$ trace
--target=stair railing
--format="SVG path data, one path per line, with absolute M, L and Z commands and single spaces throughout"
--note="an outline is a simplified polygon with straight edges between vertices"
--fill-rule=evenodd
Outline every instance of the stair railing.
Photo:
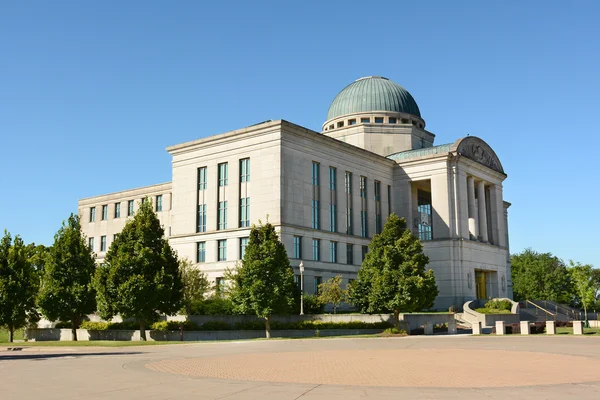
M 526 304 L 531 305 L 533 305 L 536 309 L 536 315 L 538 315 L 538 310 L 540 310 L 544 312 L 544 315 L 547 322 L 548 319 L 548 315 L 550 315 L 555 322 L 556 320 L 557 313 L 553 313 L 544 308 L 529 300 L 526 300 Z

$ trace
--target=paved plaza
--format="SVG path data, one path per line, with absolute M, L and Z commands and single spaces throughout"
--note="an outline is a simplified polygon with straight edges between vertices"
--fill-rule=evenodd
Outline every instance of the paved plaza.
M 551 336 L 448 336 L 389 338 L 355 338 L 194 343 L 189 344 L 116 348 L 82 347 L 41 347 L 10 351 L 0 348 L 0 377 L 2 399 L 239 399 L 360 399 L 364 398 L 449 399 L 547 399 L 576 397 L 586 399 L 600 399 L 600 339 L 595 337 Z

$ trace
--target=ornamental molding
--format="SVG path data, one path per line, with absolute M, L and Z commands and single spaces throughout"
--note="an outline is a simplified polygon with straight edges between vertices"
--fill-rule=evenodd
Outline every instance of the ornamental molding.
M 490 146 L 480 138 L 470 136 L 458 140 L 455 144 L 456 152 L 463 156 L 500 173 L 505 174 L 500 160 Z

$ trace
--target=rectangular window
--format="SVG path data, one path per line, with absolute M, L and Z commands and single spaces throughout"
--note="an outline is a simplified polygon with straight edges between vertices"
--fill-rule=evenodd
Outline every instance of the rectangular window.
M 320 164 L 316 162 L 312 162 L 312 175 L 313 195 L 311 209 L 311 217 L 312 215 L 311 224 L 312 229 L 320 229 Z
M 202 168 L 198 168 L 198 189 L 199 191 L 206 190 L 207 186 L 207 168 L 205 167 L 200 167 Z
M 322 281 L 322 277 L 318 276 L 314 277 L 314 294 L 318 294 L 319 292 L 319 285 L 321 285 Z
M 88 239 L 89 246 L 92 252 L 93 250 L 94 252 L 94 238 L 92 237 Z
M 218 240 L 218 256 L 217 261 L 226 261 L 227 259 L 227 241 L 228 240 L 224 239 L 222 240 Z
M 422 190 L 418 190 L 417 194 L 418 202 L 418 231 L 420 241 L 432 240 L 432 216 L 431 193 Z
M 162 202 L 162 195 L 157 195 L 156 198 L 156 210 L 157 212 L 162 211 L 163 207 Z
M 106 236 L 104 235 L 102 236 L 101 237 L 100 250 L 101 252 L 105 252 L 106 251 L 106 247 L 107 243 L 106 240 Z
M 134 200 L 129 200 L 128 203 L 128 211 L 127 216 L 133 216 L 134 212 Z
M 206 261 L 206 243 L 204 242 L 197 242 L 197 253 L 196 262 L 198 263 L 202 263 Z
M 299 291 L 300 289 L 301 291 L 301 275 L 294 274 L 294 281 Z
M 320 240 L 318 239 L 313 239 L 312 242 L 312 246 L 313 260 L 316 261 L 320 261 Z
M 197 216 L 197 232 L 199 233 L 206 232 L 206 208 L 207 208 L 205 204 L 201 204 L 203 205 L 198 205 Z
M 374 181 L 374 189 L 375 211 L 376 216 L 375 223 L 375 233 L 377 234 L 381 233 L 382 227 L 381 203 L 381 183 L 378 181 Z
M 101 216 L 102 220 L 107 220 L 108 218 L 108 205 L 102 205 L 102 214 Z
M 120 218 L 120 203 L 115 203 L 114 208 L 114 218 Z
M 360 261 L 364 262 L 365 259 L 368 252 L 368 246 L 362 246 L 361 249 L 361 254 L 362 260 Z
M 345 186 L 346 208 L 345 212 L 346 216 L 346 234 L 353 235 L 353 215 L 352 201 L 353 203 L 352 196 L 352 173 L 347 171 L 345 173 Z
M 382 117 L 375 117 L 375 123 L 382 123 L 384 122 L 384 118 Z
M 348 125 L 356 125 L 356 119 L 351 119 L 349 120 L 348 121 Z
M 331 241 L 330 244 L 330 262 L 335 263 L 337 263 L 337 242 L 333 241 Z
M 337 170 L 333 167 L 329 167 L 329 178 L 330 200 L 330 232 L 337 232 L 337 195 L 336 191 L 337 183 Z
M 339 128 L 344 126 L 344 122 L 342 121 L 341 121 L 337 123 L 337 127 Z
M 114 234 L 113 237 L 113 242 L 117 240 L 118 236 L 118 234 Z
M 293 239 L 293 254 L 295 259 L 302 259 L 302 237 L 298 236 L 294 236 Z
M 247 237 L 243 237 L 245 238 L 240 238 L 240 259 L 243 259 L 245 254 L 246 248 L 249 242 L 249 238 Z
M 96 209 L 95 207 L 91 207 L 90 210 L 90 215 L 89 222 L 95 222 L 96 216 Z
M 392 124 L 396 124 L 397 122 L 397 118 L 393 117 L 389 117 L 389 123 Z
M 222 277 L 217 277 L 215 280 L 215 288 L 216 294 L 220 296 L 221 295 L 224 293 L 225 285 L 225 279 Z
M 391 216 L 392 211 L 391 202 L 391 187 L 389 184 L 387 187 L 387 194 L 388 212 L 388 218 L 390 214 Z
M 361 123 L 370 123 L 370 118 L 361 118 Z
M 218 204 L 218 211 L 217 226 L 217 230 L 222 230 L 227 229 L 227 201 L 220 201 Z
M 245 198 L 241 198 L 240 201 L 240 216 L 239 227 L 249 227 L 250 225 L 249 221 L 250 219 L 249 215 L 250 199 L 249 197 Z
M 348 243 L 347 245 L 346 243 L 346 260 L 348 265 L 352 265 L 353 263 L 353 244 Z
M 240 182 L 244 183 L 245 182 L 249 182 L 250 180 L 250 160 L 251 159 L 247 158 L 245 159 L 241 159 L 240 162 Z
M 367 178 L 361 175 L 360 180 L 360 186 L 361 208 L 361 236 L 366 238 L 368 235 L 368 231 L 367 208 Z
M 220 187 L 227 186 L 228 184 L 228 163 L 220 163 L 222 164 L 218 164 L 218 186 Z

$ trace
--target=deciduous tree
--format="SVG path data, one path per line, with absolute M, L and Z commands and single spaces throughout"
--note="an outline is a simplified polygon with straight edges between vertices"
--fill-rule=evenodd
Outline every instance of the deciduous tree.
M 318 298 L 319 302 L 323 304 L 327 304 L 331 303 L 333 308 L 333 313 L 335 314 L 338 306 L 347 299 L 347 290 L 341 288 L 342 279 L 342 275 L 337 275 L 318 285 Z
M 399 312 L 414 312 L 432 307 L 439 292 L 436 283 L 434 274 L 432 270 L 426 270 L 429 259 L 424 255 L 420 241 L 406 227 L 406 221 L 391 213 L 381 234 L 375 235 L 369 246 L 369 251 L 358 273 L 358 279 L 351 283 L 349 289 L 349 299 L 357 308 L 366 313 L 387 312 L 393 312 L 395 327 L 399 329 Z
M 153 209 L 151 201 L 147 198 L 140 203 L 139 209 L 132 219 L 128 220 L 123 229 L 107 252 L 103 266 L 98 267 L 94 279 L 94 286 L 97 292 L 98 311 L 101 317 L 109 319 L 118 313 L 124 318 L 134 318 L 139 323 L 141 340 L 146 340 L 146 326 L 157 317 L 157 313 L 173 314 L 181 309 L 183 291 L 177 256 L 164 236 L 164 231 Z
M 5 326 L 9 332 L 9 341 L 13 342 L 14 331 L 25 326 L 30 316 L 35 314 L 35 299 L 39 285 L 39 281 L 29 260 L 27 249 L 22 240 L 17 234 L 13 241 L 10 234 L 5 231 L 0 243 L 0 326 Z
M 194 304 L 200 301 L 203 301 L 206 293 L 210 288 L 210 284 L 205 273 L 198 268 L 194 267 L 191 261 L 188 258 L 180 260 L 179 266 L 183 287 L 183 303 L 187 316 L 191 315 Z
M 93 313 L 96 309 L 96 295 L 92 282 L 96 266 L 93 253 L 82 231 L 79 216 L 71 214 L 67 221 L 55 235 L 53 246 L 49 248 L 45 261 L 41 288 L 38 298 L 38 305 L 43 315 L 51 321 L 60 320 L 70 322 L 73 340 L 77 340 L 77 329 L 83 321 L 86 315 Z M 37 254 L 38 259 L 41 254 Z
M 294 275 L 286 251 L 277 234 L 273 225 L 267 222 L 266 224 L 252 227 L 243 260 L 237 269 L 227 271 L 226 277 L 229 282 L 228 290 L 237 312 L 243 314 L 255 314 L 266 321 L 266 337 L 270 338 L 271 334 L 270 323 L 272 315 L 276 313 L 283 314 L 291 312 L 294 302 Z
M 531 249 L 527 249 L 522 252 L 511 256 L 511 271 L 514 295 L 515 300 L 548 300 L 560 303 L 570 303 L 572 299 L 572 290 L 570 276 L 563 261 L 549 253 L 539 253 Z
M 588 307 L 594 303 L 595 299 L 595 289 L 594 284 L 593 269 L 591 265 L 584 265 L 570 261 L 570 267 L 568 270 L 570 274 L 577 303 L 581 305 L 584 309 L 586 327 L 589 327 L 587 312 Z

